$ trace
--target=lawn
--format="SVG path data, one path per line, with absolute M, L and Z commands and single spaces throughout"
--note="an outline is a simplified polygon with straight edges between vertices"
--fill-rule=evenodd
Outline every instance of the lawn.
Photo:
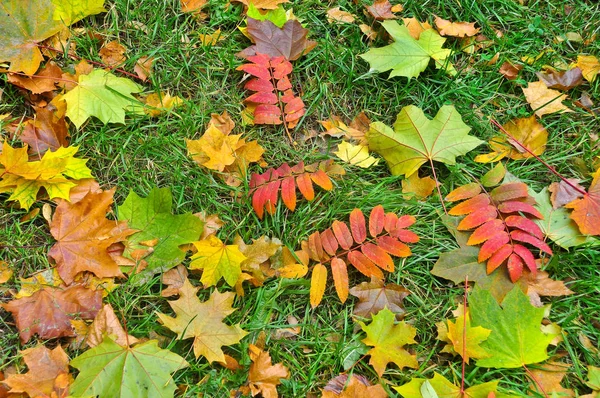
M 124 123 L 105 123 L 93 117 L 79 128 L 69 122 L 70 145 L 79 147 L 76 157 L 88 159 L 87 165 L 103 190 L 115 188 L 113 211 L 106 216 L 113 221 L 131 191 L 145 198 L 154 187 L 171 188 L 174 214 L 203 212 L 217 215 L 223 222 L 217 238 L 231 245 L 238 234 L 247 244 L 264 236 L 277 239 L 293 252 L 313 233 L 327 229 L 336 220 L 348 223 L 350 212 L 357 207 L 367 216 L 379 204 L 388 212 L 416 217 L 411 229 L 421 240 L 411 245 L 412 256 L 394 259 L 395 271 L 385 273 L 385 282 L 399 284 L 411 292 L 404 300 L 404 321 L 416 329 L 416 343 L 406 347 L 419 363 L 415 369 L 390 364 L 381 378 L 370 363 L 359 321 L 370 322 L 354 315 L 355 296 L 341 303 L 330 277 L 322 301 L 315 309 L 310 305 L 311 273 L 302 278 L 267 277 L 262 286 L 244 285 L 246 295 L 236 296 L 226 324 L 239 326 L 248 333 L 240 342 L 223 349 L 241 365 L 233 370 L 194 355 L 191 339 L 181 339 L 158 320 L 157 313 L 176 316 L 168 303 L 177 298 L 160 296 L 165 287 L 158 272 L 139 284 L 125 278 L 116 279 L 119 285 L 102 299 L 111 305 L 129 334 L 139 339 L 157 339 L 161 347 L 182 356 L 190 365 L 172 374 L 179 396 L 234 397 L 248 381 L 249 345 L 256 344 L 289 369 L 290 375 L 276 389 L 281 397 L 320 396 L 327 382 L 342 373 L 362 375 L 373 385 L 381 384 L 390 397 L 401 396 L 393 388 L 416 378 L 432 378 L 436 372 L 457 385 L 461 385 L 462 357 L 443 353 L 436 323 L 453 317 L 452 312 L 463 300 L 465 287 L 430 273 L 441 255 L 460 247 L 444 222 L 444 209 L 437 191 L 423 200 L 403 193 L 403 176 L 392 175 L 384 159 L 367 169 L 345 163 L 334 154 L 341 139 L 322 135 L 322 122 L 337 115 L 347 122 L 363 111 L 370 120 L 392 126 L 402 108 L 414 104 L 432 119 L 443 105 L 453 105 L 472 135 L 486 142 L 450 164 L 426 162 L 417 172 L 420 177 L 436 175 L 442 196 L 463 185 L 477 181 L 496 164 L 474 162 L 475 156 L 489 152 L 487 140 L 502 134 L 489 120 L 503 123 L 535 114 L 522 91 L 546 65 L 565 70 L 582 55 L 600 56 L 600 5 L 594 1 L 520 1 L 506 0 L 462 1 L 405 1 L 397 18 L 413 17 L 432 24 L 436 15 L 449 20 L 473 22 L 489 40 L 473 53 L 463 51 L 464 41 L 449 36 L 443 47 L 453 50 L 448 59 L 458 72 L 453 76 L 430 64 L 416 79 L 374 72 L 359 55 L 391 43 L 383 33 L 371 42 L 360 29 L 360 23 L 381 31 L 381 24 L 364 10 L 372 1 L 292 1 L 281 5 L 295 15 L 318 45 L 293 63 L 291 81 L 294 92 L 303 99 L 306 111 L 295 128 L 244 124 L 245 73 L 236 69 L 247 61 L 235 55 L 251 44 L 239 28 L 247 23 L 243 4 L 212 0 L 203 8 L 206 18 L 182 12 L 180 0 L 106 0 L 105 13 L 89 16 L 71 26 L 76 58 L 57 53 L 55 61 L 63 70 L 72 70 L 80 59 L 102 63 L 99 53 L 103 43 L 117 41 L 127 48 L 126 60 L 112 73 L 140 84 L 145 93 L 158 92 L 179 97 L 182 104 L 156 116 L 128 114 Z M 547 320 L 560 326 L 562 342 L 548 347 L 549 360 L 566 364 L 568 371 L 561 384 L 572 396 L 600 393 L 587 385 L 589 367 L 599 367 L 600 312 L 600 247 L 594 242 L 565 249 L 544 236 L 554 253 L 542 269 L 574 291 L 572 295 L 542 298 Z M 599 165 L 599 113 L 576 104 L 584 92 L 597 105 L 600 101 L 600 77 L 566 91 L 568 112 L 548 114 L 536 118 L 549 131 L 546 149 L 538 156 L 565 178 L 577 178 L 587 190 Z M 6 305 L 22 287 L 22 279 L 55 266 L 48 253 L 55 241 L 42 211 L 24 220 L 27 212 L 6 193 L 0 194 L 0 258 L 15 274 L 0 286 L 2 304 Z M 284 164 L 313 163 L 330 159 L 342 166 L 347 174 L 333 180 L 333 190 L 316 189 L 314 201 L 299 198 L 294 212 L 279 201 L 273 214 L 259 218 L 253 209 L 249 185 L 250 175 Z M 228 186 L 218 174 L 194 162 L 187 153 L 186 140 L 200 139 L 213 115 L 226 111 L 236 123 L 234 132 L 264 147 L 264 164 L 253 163 L 239 186 Z M 27 372 L 21 351 L 44 343 L 50 349 L 62 344 L 71 360 L 89 349 L 66 338 L 20 340 L 14 316 L 0 309 L 0 371 L 7 375 Z M 472 359 L 463 376 L 467 387 L 499 379 L 498 394 L 552 396 L 552 391 L 537 392 L 528 375 L 543 363 L 509 369 L 477 366 Z M 2 138 L 16 148 L 24 146 L 6 127 L 33 116 L 40 98 L 9 83 L 3 72 L 0 106 Z M 560 180 L 541 162 L 532 157 L 520 160 L 502 159 L 505 169 L 536 192 Z M 141 57 L 155 58 L 152 75 L 144 82 L 120 71 L 132 72 Z M 357 17 L 353 23 L 328 22 L 327 11 L 337 6 Z M 204 286 L 197 295 L 203 302 L 215 291 L 230 292 L 236 289 L 221 279 L 215 286 Z M 506 61 L 523 67 L 516 79 L 510 81 L 498 71 Z M 349 266 L 349 286 L 354 286 L 369 279 Z M 220 29 L 221 37 L 215 44 L 203 45 L 199 37 Z M 58 206 L 42 194 L 31 209 Z M 192 285 L 202 287 L 200 271 L 189 275 Z M 281 333 L 298 326 L 298 333 Z M 190 266 L 190 251 L 183 264 Z

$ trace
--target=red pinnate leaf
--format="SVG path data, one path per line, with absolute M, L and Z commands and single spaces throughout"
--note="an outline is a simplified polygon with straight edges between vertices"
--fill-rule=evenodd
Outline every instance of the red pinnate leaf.
M 385 213 L 382 205 L 378 205 L 372 209 L 369 219 L 369 231 L 372 237 L 377 237 L 383 230 L 385 222 Z
M 331 264 L 332 274 L 336 291 L 341 302 L 344 303 L 348 297 L 349 287 L 349 282 L 346 263 L 341 259 L 336 257 L 332 259 Z
M 319 232 L 315 232 L 309 236 L 308 241 L 309 257 L 315 261 L 321 261 L 325 257 L 322 244 L 321 236 Z
M 263 104 L 276 104 L 278 103 L 278 99 L 277 95 L 271 92 L 259 91 L 252 95 L 247 98 L 247 101 L 252 102 Z
M 338 242 L 334 235 L 334 234 L 330 228 L 329 228 L 321 232 L 321 241 L 324 249 L 330 256 L 334 256 L 338 249 Z
M 382 236 L 377 238 L 377 242 L 380 248 L 381 248 L 390 254 L 399 257 L 407 257 L 412 254 L 410 248 L 405 244 L 389 236 Z
M 261 220 L 264 214 L 264 209 L 265 203 L 267 199 L 268 190 L 268 186 L 265 185 L 260 187 L 255 190 L 252 199 L 252 205 L 255 212 Z
M 506 244 L 494 253 L 487 263 L 487 273 L 489 274 L 501 265 L 513 252 L 513 248 L 511 244 Z
M 522 230 L 539 239 L 544 239 L 544 235 L 542 231 L 538 225 L 534 222 L 524 217 L 512 215 L 505 218 L 505 223 L 510 227 L 517 228 Z
M 267 193 L 265 194 L 266 198 L 265 205 L 265 210 L 271 215 L 275 213 L 278 194 L 281 182 L 280 180 L 276 180 L 270 182 L 267 186 Z
M 243 71 L 264 81 L 269 82 L 270 86 L 273 87 L 270 82 L 271 76 L 267 66 L 254 63 L 255 64 L 245 64 L 238 67 L 237 70 Z
M 296 191 L 295 180 L 293 176 L 289 176 L 282 180 L 281 185 L 281 196 L 283 201 L 285 205 L 289 210 L 294 211 L 296 207 Z
M 304 173 L 296 176 L 296 183 L 301 193 L 307 200 L 312 201 L 314 198 L 314 191 L 311 179 L 309 173 Z
M 383 279 L 383 274 L 380 269 L 376 267 L 374 263 L 370 260 L 362 253 L 358 251 L 350 251 L 347 256 L 348 259 L 356 269 L 364 275 L 368 277 L 375 277 L 379 279 Z
M 416 217 L 409 215 L 404 215 L 400 217 L 399 217 L 395 227 L 397 229 L 404 229 L 408 227 L 413 225 L 416 221 Z
M 497 217 L 497 211 L 495 207 L 489 205 L 471 213 L 464 218 L 459 224 L 457 228 L 459 231 L 463 231 L 472 229 L 484 223 L 494 219 Z
M 388 253 L 383 249 L 374 244 L 370 243 L 367 243 L 362 246 L 362 253 L 374 263 L 381 268 L 389 272 L 394 272 L 394 264 L 392 259 Z
M 397 215 L 391 212 L 389 212 L 385 214 L 384 228 L 385 231 L 390 232 L 391 232 L 396 229 L 396 225 L 399 219 Z
M 531 205 L 523 202 L 515 201 L 509 201 L 501 203 L 498 207 L 498 210 L 503 213 L 507 213 L 520 212 L 527 213 L 539 219 L 544 219 L 543 215 L 536 209 Z
M 494 189 L 490 194 L 492 199 L 498 202 L 505 202 L 505 201 L 528 197 L 528 188 L 526 184 L 519 182 L 510 183 L 504 184 Z
M 411 231 L 403 229 L 398 229 L 393 231 L 390 235 L 398 239 L 403 242 L 408 243 L 415 243 L 419 241 L 419 236 L 415 233 Z
M 354 239 L 357 243 L 361 243 L 365 241 L 366 237 L 366 223 L 364 215 L 360 209 L 354 209 L 350 214 L 350 226 Z
M 526 247 L 519 244 L 513 244 L 513 252 L 519 255 L 534 276 L 537 274 L 537 265 L 535 259 L 530 250 L 529 251 Z
M 451 215 L 456 216 L 468 214 L 479 208 L 486 206 L 490 204 L 490 200 L 487 194 L 480 194 L 472 198 L 468 199 L 461 203 L 455 206 L 450 210 L 448 214 Z
M 338 241 L 340 246 L 345 250 L 349 250 L 352 246 L 354 242 L 350 231 L 345 223 L 336 220 L 332 224 L 332 229 L 334 234 Z
M 495 219 L 487 222 L 476 228 L 467 241 L 467 245 L 475 245 L 480 244 L 484 242 L 499 232 L 504 231 L 505 227 L 503 222 L 499 219 Z
M 478 258 L 478 262 L 482 262 L 490 258 L 493 254 L 510 241 L 509 235 L 506 232 L 502 231 L 486 241 L 481 247 L 479 253 Z
M 266 80 L 258 78 L 256 79 L 252 79 L 247 82 L 244 87 L 245 89 L 254 91 L 259 92 L 273 92 L 274 88 L 270 80 Z
M 512 282 L 515 282 L 521 277 L 523 269 L 523 263 L 522 259 L 518 255 L 513 253 L 509 257 L 507 263 L 507 268 Z
M 261 104 L 256 107 L 254 114 L 254 124 L 270 124 L 277 125 L 282 124 L 281 117 L 281 111 L 279 107 L 275 105 Z
M 333 189 L 333 185 L 331 180 L 327 174 L 322 170 L 321 171 L 320 169 L 315 172 L 310 174 L 310 176 L 313 182 L 317 185 L 323 189 L 328 191 Z
M 480 184 L 476 183 L 472 183 L 459 187 L 455 189 L 446 196 L 445 200 L 452 202 L 471 198 L 477 195 L 481 192 L 481 188 Z
M 510 234 L 511 238 L 518 241 L 527 243 L 538 248 L 540 250 L 547 253 L 547 254 L 552 255 L 553 253 L 550 247 L 546 243 L 539 239 L 525 232 L 518 230 L 513 230 Z

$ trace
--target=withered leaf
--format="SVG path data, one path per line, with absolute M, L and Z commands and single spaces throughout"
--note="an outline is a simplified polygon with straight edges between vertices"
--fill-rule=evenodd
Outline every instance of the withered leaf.
M 99 52 L 99 54 L 104 64 L 110 67 L 114 67 L 119 65 L 123 63 L 126 59 L 125 54 L 127 50 L 124 46 L 117 41 L 112 41 L 105 44 Z
M 37 73 L 31 76 L 25 76 L 9 73 L 7 77 L 8 82 L 25 89 L 29 91 L 33 94 L 40 94 L 56 90 L 56 83 L 60 81 L 63 73 L 61 69 L 55 63 L 51 61 Z
M 382 398 L 387 398 L 388 395 L 381 385 L 372 385 L 364 376 L 356 374 L 352 374 L 349 378 L 347 374 L 342 374 L 329 381 L 323 390 L 322 398 L 352 398 L 359 397 Z
M 530 82 L 527 88 L 522 89 L 528 102 L 536 115 L 541 118 L 544 115 L 559 112 L 573 112 L 561 102 L 567 98 L 567 94 L 562 94 L 558 91 L 548 88 L 544 82 L 539 81 L 537 82 Z
M 70 320 L 78 318 L 85 319 L 93 319 L 101 307 L 102 295 L 101 291 L 90 290 L 80 285 L 73 285 L 63 289 L 46 287 L 37 291 L 33 295 L 8 302 L 1 307 L 13 314 L 22 343 L 27 342 L 35 334 L 44 339 L 56 338 L 75 335 Z
M 112 307 L 110 304 L 106 304 L 98 313 L 90 327 L 86 340 L 86 342 L 90 347 L 94 347 L 102 343 L 102 342 L 107 334 L 113 341 L 123 347 L 126 347 L 137 342 L 137 338 L 128 334 L 123 328 Z
M 181 264 L 176 267 L 167 271 L 163 274 L 161 278 L 161 282 L 168 286 L 161 291 L 161 297 L 169 297 L 178 294 L 180 289 L 184 284 L 187 279 L 188 273 L 187 268 Z
M 565 91 L 580 85 L 583 83 L 583 77 L 582 72 L 580 68 L 577 67 L 566 71 L 559 72 L 555 71 L 541 72 L 537 72 L 536 74 L 541 81 L 548 87 L 557 89 Z
M 522 65 L 515 65 L 507 61 L 501 65 L 499 71 L 503 76 L 509 80 L 513 80 L 516 79 L 519 73 L 522 68 Z
M 566 180 L 570 181 L 569 182 L 580 189 L 580 191 L 578 191 L 562 180 L 561 181 L 552 183 L 548 188 L 551 193 L 550 199 L 552 203 L 553 208 L 557 209 L 575 200 L 584 196 L 581 191 L 585 191 L 585 188 L 579 184 L 580 180 L 571 178 Z
M 259 53 L 268 55 L 271 57 L 283 56 L 288 60 L 292 61 L 309 52 L 315 47 L 317 43 L 307 39 L 308 30 L 302 27 L 299 21 L 295 20 L 288 20 L 281 29 L 268 20 L 261 21 L 251 18 L 247 18 L 247 33 L 255 43 L 238 54 L 245 58 Z
M 34 107 L 36 114 L 35 118 L 25 121 L 20 130 L 18 126 L 8 126 L 8 130 L 17 133 L 18 139 L 29 145 L 29 154 L 38 158 L 48 150 L 56 151 L 60 147 L 67 147 L 69 143 L 67 137 L 69 136 L 67 127 L 64 116 L 59 118 L 52 112 L 45 108 Z
M 278 397 L 276 386 L 282 383 L 280 380 L 288 378 L 290 374 L 287 367 L 280 363 L 273 365 L 271 357 L 268 352 L 262 350 L 251 343 L 249 347 L 249 354 L 253 363 L 250 367 L 248 375 L 248 380 L 252 396 L 256 396 L 260 393 L 264 398 L 274 398 Z
M 373 277 L 370 282 L 364 282 L 350 289 L 349 293 L 360 300 L 355 306 L 353 311 L 354 315 L 369 318 L 374 314 L 386 307 L 395 314 L 397 320 L 404 318 L 405 311 L 403 305 L 403 299 L 411 292 L 399 285 L 390 283 L 386 285 L 382 280 Z
M 389 0 L 377 0 L 371 5 L 366 7 L 367 10 L 372 17 L 378 20 L 396 19 L 398 16 L 394 15 L 392 9 L 393 7 Z

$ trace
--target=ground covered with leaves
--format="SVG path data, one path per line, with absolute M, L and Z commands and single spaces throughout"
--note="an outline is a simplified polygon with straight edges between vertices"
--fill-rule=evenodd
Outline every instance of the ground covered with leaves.
M 219 397 L 389 397 L 600 396 L 600 288 L 600 167 L 598 135 L 600 108 L 600 6 L 592 1 L 493 0 L 477 2 L 415 1 L 157 0 L 30 1 L 0 0 L 1 135 L 0 170 L 0 397 L 143 397 L 194 396 Z

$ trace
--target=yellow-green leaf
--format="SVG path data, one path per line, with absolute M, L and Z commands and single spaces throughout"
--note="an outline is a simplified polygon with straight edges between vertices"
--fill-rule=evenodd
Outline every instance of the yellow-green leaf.
M 209 286 L 214 285 L 223 277 L 230 286 L 234 286 L 241 274 L 241 263 L 248 258 L 239 250 L 238 245 L 227 245 L 215 236 L 211 235 L 207 239 L 193 243 L 198 252 L 191 257 L 190 269 L 203 269 L 201 281 L 204 285 Z
M 337 156 L 344 161 L 353 165 L 358 166 L 362 168 L 368 168 L 374 165 L 378 164 L 379 160 L 369 155 L 369 151 L 367 146 L 363 145 L 355 145 L 350 143 L 346 141 L 342 141 L 338 146 L 338 151 L 333 153 Z

